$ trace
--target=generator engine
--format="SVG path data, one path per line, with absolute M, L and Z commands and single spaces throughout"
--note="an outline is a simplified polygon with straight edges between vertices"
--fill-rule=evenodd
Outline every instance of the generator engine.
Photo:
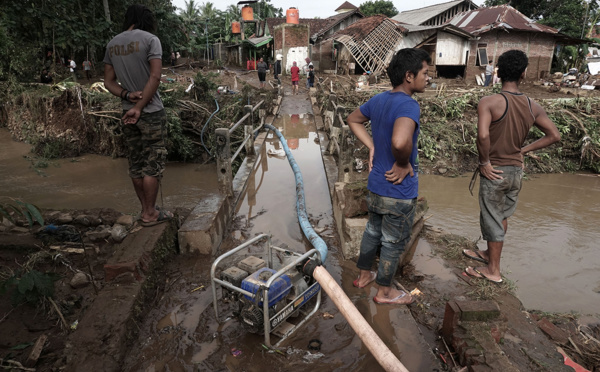
M 250 256 L 221 272 L 220 279 L 251 293 L 254 297 L 224 288 L 223 296 L 237 303 L 238 309 L 234 311 L 234 315 L 238 317 L 246 330 L 252 333 L 264 334 L 265 326 L 264 305 L 266 284 L 272 276 L 276 275 L 279 271 L 267 267 L 265 261 L 255 256 Z M 320 286 L 311 278 L 305 275 L 296 267 L 292 267 L 273 281 L 267 292 L 268 302 L 268 317 L 270 324 L 270 330 L 274 329 L 289 317 L 298 316 L 300 308 L 320 290 Z M 282 267 L 286 266 L 285 262 Z

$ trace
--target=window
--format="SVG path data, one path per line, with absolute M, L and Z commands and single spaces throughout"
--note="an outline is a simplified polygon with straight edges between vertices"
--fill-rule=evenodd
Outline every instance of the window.
M 476 67 L 477 66 L 484 66 L 488 64 L 487 45 L 488 44 L 478 44 L 477 51 Z

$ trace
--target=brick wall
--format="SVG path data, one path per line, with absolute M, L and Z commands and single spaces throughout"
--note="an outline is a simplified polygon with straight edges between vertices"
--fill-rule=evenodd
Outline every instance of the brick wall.
M 475 79 L 475 75 L 485 72 L 485 66 L 476 66 L 478 45 L 487 44 L 488 59 L 493 60 L 495 65 L 499 56 L 506 51 L 513 49 L 521 50 L 525 52 L 529 59 L 529 63 L 526 75 L 526 80 L 534 80 L 548 74 L 550 70 L 555 42 L 553 36 L 548 34 L 521 32 L 507 32 L 499 30 L 482 34 L 479 40 L 471 41 L 465 77 L 466 81 L 470 84 L 476 84 Z
M 283 39 L 282 40 L 283 28 L 281 27 L 275 27 L 272 34 L 274 42 L 274 49 L 276 50 L 280 50 L 282 49 L 282 45 Z
M 336 62 L 332 60 L 333 39 L 330 39 L 323 42 L 314 45 L 312 51 L 312 57 L 313 63 L 317 66 L 316 62 L 318 62 L 318 67 L 319 71 L 330 70 L 335 70 Z
M 283 28 L 285 34 L 284 40 L 286 48 L 301 47 L 308 47 L 309 43 L 309 25 L 303 25 L 285 24 Z

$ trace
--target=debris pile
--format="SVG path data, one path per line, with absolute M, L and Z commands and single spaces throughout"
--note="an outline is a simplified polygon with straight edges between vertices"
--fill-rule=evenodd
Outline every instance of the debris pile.
M 579 73 L 577 69 L 572 68 L 565 74 L 557 72 L 547 78 L 542 80 L 543 85 L 550 87 L 548 91 L 554 92 L 558 92 L 561 87 L 568 88 L 578 88 L 588 90 L 600 89 L 600 75 L 592 75 L 588 73 Z

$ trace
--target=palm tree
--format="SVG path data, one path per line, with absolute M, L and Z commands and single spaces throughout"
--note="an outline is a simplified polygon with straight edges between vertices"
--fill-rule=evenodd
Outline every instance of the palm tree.
M 197 5 L 194 0 L 185 1 L 185 9 L 178 8 L 180 11 L 180 16 L 182 20 L 185 24 L 190 24 L 198 20 L 200 16 L 200 12 Z

